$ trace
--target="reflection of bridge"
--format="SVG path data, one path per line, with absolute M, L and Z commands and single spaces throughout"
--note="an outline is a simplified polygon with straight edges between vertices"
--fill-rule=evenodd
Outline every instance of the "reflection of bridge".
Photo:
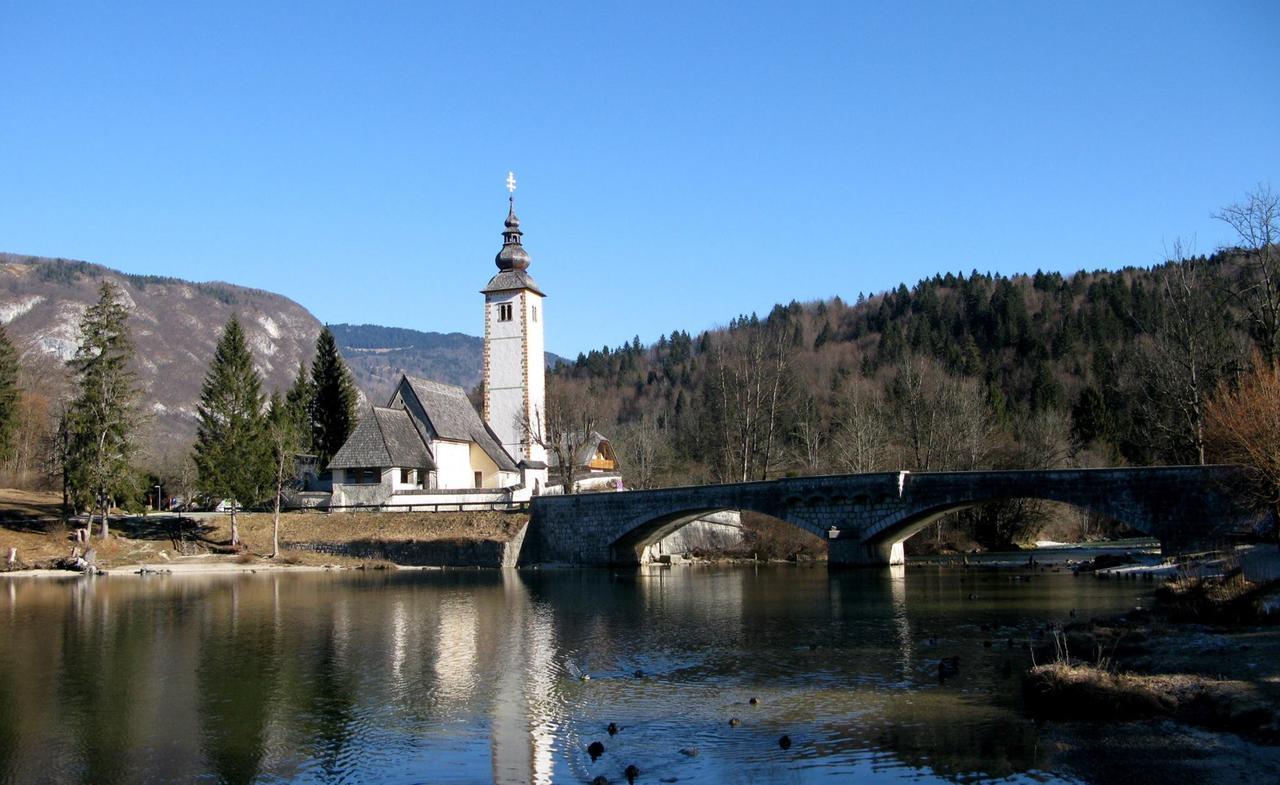
M 1253 522 L 1234 507 L 1228 483 L 1240 470 L 1226 466 L 1181 466 L 1140 468 L 926 473 L 891 473 L 798 478 L 749 483 L 536 498 L 532 506 L 532 518 L 520 562 L 588 564 L 637 563 L 642 548 L 696 518 L 721 509 L 750 510 L 775 517 L 829 540 L 830 562 L 840 564 L 888 564 L 902 562 L 902 541 L 947 513 L 986 502 L 1023 497 L 1060 502 L 1092 511 L 1158 538 L 1166 550 L 1180 550 L 1247 530 Z

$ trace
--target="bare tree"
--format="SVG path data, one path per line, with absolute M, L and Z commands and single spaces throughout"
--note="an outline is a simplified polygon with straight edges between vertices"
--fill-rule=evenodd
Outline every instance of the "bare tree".
M 1018 429 L 1019 440 L 1014 458 L 1016 469 L 1054 469 L 1066 466 L 1072 459 L 1071 423 L 1069 417 L 1062 410 L 1052 409 L 1038 412 L 1026 419 Z
M 1235 343 L 1230 330 L 1229 313 L 1219 294 L 1222 290 L 1206 260 L 1185 254 L 1181 242 L 1175 242 L 1170 261 L 1157 272 L 1161 307 L 1146 321 L 1134 317 L 1141 332 L 1146 335 L 1145 350 L 1138 355 L 1137 385 L 1144 397 L 1143 407 L 1155 436 L 1169 445 L 1166 454 L 1186 454 L 1200 464 L 1205 464 L 1204 408 L 1209 393 L 1239 365 L 1240 349 Z
M 572 380 L 553 376 L 549 380 L 545 403 L 545 411 L 540 418 L 536 412 L 532 422 L 522 422 L 527 438 L 543 447 L 554 465 L 553 476 L 557 475 L 565 494 L 574 493 L 574 477 L 578 456 L 597 427 L 598 418 L 594 398 L 587 389 Z
M 717 427 L 718 446 L 716 463 L 721 479 L 744 482 L 754 478 L 767 479 L 776 457 L 784 405 L 791 388 L 787 357 L 796 327 L 785 323 L 753 322 L 732 327 L 720 340 L 711 353 L 708 371 L 714 420 Z
M 829 426 L 822 407 L 818 399 L 812 393 L 806 393 L 800 399 L 792 418 L 790 433 L 791 441 L 795 448 L 799 464 L 810 474 L 820 472 L 830 437 Z
M 1280 370 L 1256 355 L 1252 366 L 1235 387 L 1224 385 L 1216 391 L 1207 408 L 1207 438 L 1211 455 L 1215 460 L 1244 466 L 1247 480 L 1242 484 L 1241 495 L 1255 509 L 1268 511 L 1280 519 Z
M 13 451 L 5 467 L 12 483 L 24 487 L 52 487 L 57 475 L 48 473 L 50 466 L 46 458 L 52 449 L 58 427 L 58 402 L 66 398 L 68 382 L 65 366 L 55 356 L 46 354 L 36 349 L 28 348 L 22 355 L 18 371 L 18 386 L 20 393 L 13 443 Z
M 294 485 L 297 475 L 297 456 L 304 448 L 307 425 L 307 413 L 298 402 L 288 400 L 277 392 L 271 398 L 265 423 L 264 434 L 270 448 L 274 491 L 272 542 L 271 558 L 277 558 L 280 550 L 280 520 L 282 504 L 285 492 Z
M 672 446 L 666 433 L 657 426 L 657 418 L 647 414 L 639 420 L 620 426 L 612 442 L 621 459 L 621 468 L 634 488 L 657 488 L 657 479 L 669 464 Z
M 975 380 L 948 374 L 934 359 L 914 356 L 903 364 L 891 385 L 890 404 L 905 453 L 905 465 L 916 471 L 971 470 L 984 465 L 990 453 L 994 423 L 982 388 Z
M 871 381 L 859 378 L 848 383 L 841 392 L 837 402 L 838 424 L 834 430 L 833 441 L 835 465 L 843 471 L 851 473 L 866 473 L 893 468 L 890 434 L 881 386 Z
M 1240 258 L 1240 269 L 1236 281 L 1228 290 L 1231 298 L 1241 306 L 1249 329 L 1268 365 L 1275 366 L 1280 359 L 1280 245 L 1280 197 L 1269 186 L 1260 184 L 1241 201 L 1225 208 L 1212 216 L 1232 226 L 1244 251 Z

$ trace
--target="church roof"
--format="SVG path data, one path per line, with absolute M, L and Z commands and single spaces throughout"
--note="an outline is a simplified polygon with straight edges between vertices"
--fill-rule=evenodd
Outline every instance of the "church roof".
M 381 467 L 399 467 L 433 469 L 437 468 L 426 444 L 407 411 L 394 408 L 372 407 L 371 412 L 362 418 L 353 432 L 329 464 L 330 469 Z
M 503 448 L 497 438 L 480 417 L 462 387 L 404 375 L 405 379 L 425 412 L 431 426 L 439 438 L 455 441 L 475 442 L 502 471 L 514 472 L 518 470 L 512 458 Z
M 524 270 L 520 269 L 502 270 L 495 275 L 481 292 L 486 293 L 515 290 L 527 289 L 541 295 L 545 296 L 531 276 Z

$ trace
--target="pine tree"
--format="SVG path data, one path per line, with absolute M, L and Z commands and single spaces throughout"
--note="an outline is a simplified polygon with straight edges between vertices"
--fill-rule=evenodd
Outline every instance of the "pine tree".
M 239 545 L 237 513 L 239 507 L 254 504 L 267 497 L 271 482 L 271 450 L 266 437 L 261 382 L 248 349 L 243 331 L 236 317 L 232 316 L 223 331 L 202 387 L 194 461 L 196 465 L 198 488 L 216 499 L 231 499 L 231 545 Z
M 303 431 L 299 440 L 299 450 L 309 453 L 313 451 L 311 426 L 310 419 L 314 401 L 314 391 L 305 362 L 300 361 L 294 382 L 285 395 L 284 402 L 290 406 L 294 412 L 299 414 Z
M 77 381 L 78 391 L 67 413 L 67 446 L 64 464 L 65 482 L 73 491 L 78 502 L 90 504 L 101 513 L 101 536 L 105 539 L 109 534 L 108 512 L 111 499 L 131 491 L 135 480 L 130 464 L 136 447 L 132 443 L 137 392 L 131 364 L 133 349 L 127 325 L 128 307 L 120 300 L 117 288 L 109 282 L 103 282 L 98 302 L 86 310 L 80 326 L 81 342 L 69 365 Z
M 13 438 L 17 426 L 19 402 L 19 393 L 17 381 L 18 373 L 18 356 L 2 325 L 0 326 L 0 459 L 8 459 L 13 453 Z
M 316 342 L 316 353 L 311 372 L 312 404 L 310 414 L 312 434 L 312 447 L 318 456 L 321 466 L 325 466 L 345 442 L 356 424 L 358 397 L 350 372 L 338 351 L 333 334 L 326 325 L 322 330 Z

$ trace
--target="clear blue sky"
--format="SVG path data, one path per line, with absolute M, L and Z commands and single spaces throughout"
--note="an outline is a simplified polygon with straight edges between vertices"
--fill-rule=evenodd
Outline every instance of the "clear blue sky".
M 329 322 L 369 322 L 427 330 L 481 332 L 479 290 L 494 270 L 510 168 L 519 176 L 518 206 L 536 278 L 548 293 L 547 348 L 563 355 L 638 335 L 647 342 L 676 327 L 695 331 L 777 302 L 877 291 L 944 270 L 1057 271 L 1154 263 L 1177 236 L 1208 252 L 1230 238 L 1209 214 L 1264 180 L 1280 188 L 1280 8 L 1275 0 L 1186 3 L 609 3 L 88 3 L 0 0 L 0 250 L 91 260 L 133 272 L 222 280 L 283 292 Z

